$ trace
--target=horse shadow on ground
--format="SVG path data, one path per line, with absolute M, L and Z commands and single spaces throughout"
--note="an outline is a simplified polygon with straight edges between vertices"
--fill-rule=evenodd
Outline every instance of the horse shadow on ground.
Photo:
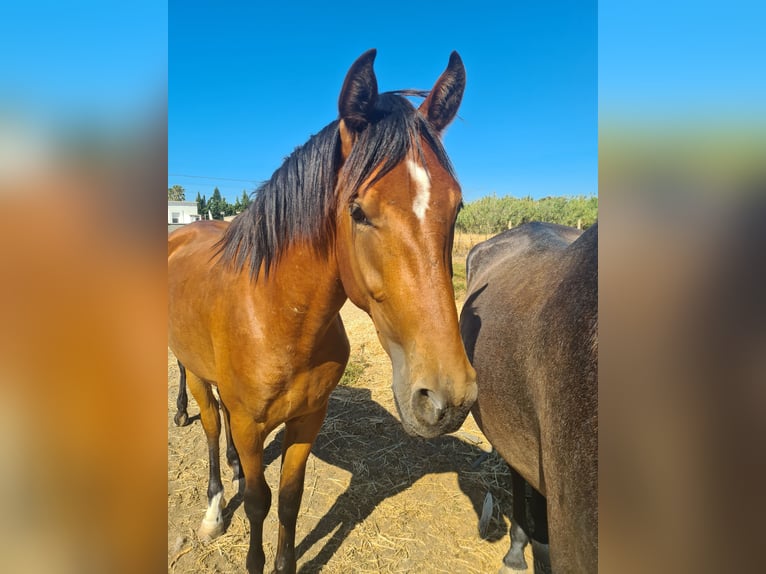
M 427 440 L 406 434 L 399 420 L 373 400 L 369 389 L 338 386 L 331 396 L 327 417 L 312 450 L 312 455 L 329 464 L 351 473 L 350 483 L 315 527 L 297 546 L 296 555 L 298 559 L 317 543 L 332 534 L 315 557 L 300 566 L 299 573 L 304 574 L 320 572 L 351 532 L 370 515 L 381 502 L 406 490 L 426 475 L 456 472 L 461 490 L 470 500 L 476 515 L 476 536 L 480 536 L 479 522 L 487 491 L 492 492 L 495 507 L 483 537 L 491 542 L 507 536 L 508 531 L 503 516 L 511 517 L 511 480 L 507 466 L 494 452 L 489 454 L 475 446 L 450 435 Z M 281 456 L 282 429 L 265 449 L 264 464 L 268 465 Z M 237 506 L 241 505 L 241 495 L 231 500 L 226 510 L 227 527 Z

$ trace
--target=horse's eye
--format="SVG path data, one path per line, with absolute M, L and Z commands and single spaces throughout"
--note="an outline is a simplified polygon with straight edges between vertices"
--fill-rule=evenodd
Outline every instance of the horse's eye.
M 352 218 L 356 223 L 364 225 L 370 225 L 370 222 L 367 218 L 363 210 L 359 204 L 353 203 L 350 207 L 350 213 Z

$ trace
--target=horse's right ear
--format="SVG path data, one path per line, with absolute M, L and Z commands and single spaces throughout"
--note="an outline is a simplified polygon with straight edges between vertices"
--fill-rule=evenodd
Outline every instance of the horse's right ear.
M 376 49 L 371 49 L 361 55 L 351 66 L 346 76 L 340 93 L 338 106 L 341 122 L 340 127 L 344 156 L 347 156 L 356 134 L 364 130 L 370 120 L 375 107 L 378 95 L 377 81 L 373 68 L 373 64 L 376 54 Z

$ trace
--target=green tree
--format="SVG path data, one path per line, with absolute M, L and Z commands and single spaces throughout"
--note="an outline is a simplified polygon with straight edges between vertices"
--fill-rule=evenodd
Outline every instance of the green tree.
M 198 213 L 202 219 L 206 219 L 207 215 L 207 203 L 205 195 L 201 195 L 198 191 L 196 198 Z
M 555 223 L 585 229 L 594 223 L 598 216 L 598 196 L 556 197 L 546 197 L 535 201 L 529 196 L 518 198 L 507 196 L 499 198 L 493 194 L 466 204 L 458 216 L 456 224 L 457 230 L 461 232 L 489 234 L 497 234 L 510 227 L 514 227 L 530 221 L 539 221 Z
M 249 195 L 246 190 L 243 189 L 242 194 L 238 201 L 239 201 L 241 207 L 241 211 L 244 211 L 252 202 L 252 201 Z
M 210 199 L 207 203 L 208 210 L 209 210 L 213 219 L 223 219 L 224 214 L 225 210 L 225 201 L 222 197 L 220 191 L 216 186 Z
M 168 189 L 168 201 L 185 201 L 185 189 L 181 186 L 176 184 L 169 188 Z

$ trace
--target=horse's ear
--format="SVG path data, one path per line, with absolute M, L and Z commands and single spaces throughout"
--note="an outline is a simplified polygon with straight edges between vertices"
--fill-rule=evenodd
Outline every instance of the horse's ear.
M 453 50 L 447 68 L 438 79 L 428 96 L 419 108 L 419 112 L 428 119 L 437 131 L 442 132 L 454 118 L 460 105 L 465 88 L 466 76 L 464 65 L 458 53 Z
M 373 68 L 373 64 L 376 54 L 376 49 L 371 49 L 360 56 L 351 66 L 344 81 L 339 98 L 339 108 L 340 118 L 345 124 L 346 128 L 356 132 L 362 131 L 368 124 L 375 108 L 378 95 L 377 81 Z

